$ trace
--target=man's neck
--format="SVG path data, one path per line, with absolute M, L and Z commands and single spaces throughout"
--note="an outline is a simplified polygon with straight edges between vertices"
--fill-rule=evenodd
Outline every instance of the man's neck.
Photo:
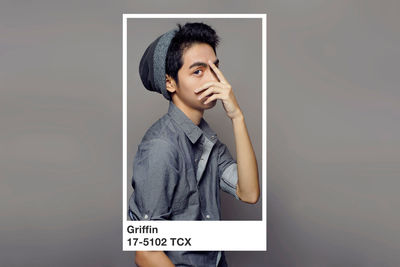
M 201 120 L 203 116 L 204 110 L 200 110 L 194 109 L 188 106 L 179 99 L 177 98 L 173 99 L 173 103 L 190 119 L 195 125 L 199 125 Z

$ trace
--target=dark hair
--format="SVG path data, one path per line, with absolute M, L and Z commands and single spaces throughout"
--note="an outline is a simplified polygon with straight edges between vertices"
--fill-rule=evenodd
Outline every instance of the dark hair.
M 177 84 L 179 84 L 178 77 L 178 70 L 182 67 L 183 63 L 183 52 L 194 44 L 197 43 L 205 43 L 210 45 L 213 49 L 216 55 L 216 48 L 219 43 L 219 37 L 214 30 L 208 25 L 201 22 L 197 22 L 195 23 L 186 23 L 183 27 L 178 23 L 177 25 L 179 29 L 178 29 L 169 46 L 166 59 L 166 64 L 165 69 L 167 74 L 175 80 Z

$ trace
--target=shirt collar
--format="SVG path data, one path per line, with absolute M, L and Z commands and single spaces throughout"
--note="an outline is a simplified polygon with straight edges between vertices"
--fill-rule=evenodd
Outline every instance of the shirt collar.
M 192 122 L 192 120 L 185 115 L 172 101 L 169 101 L 169 106 L 168 113 L 171 118 L 176 122 L 193 144 L 197 142 L 197 141 L 203 133 L 213 144 L 217 141 L 216 133 L 212 130 L 206 121 L 202 117 L 198 126 Z

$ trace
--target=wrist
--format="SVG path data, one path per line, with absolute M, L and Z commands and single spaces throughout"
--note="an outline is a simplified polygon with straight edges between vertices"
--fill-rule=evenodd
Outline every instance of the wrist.
M 231 117 L 232 121 L 232 122 L 239 121 L 243 121 L 244 119 L 243 113 L 239 110 L 235 115 Z

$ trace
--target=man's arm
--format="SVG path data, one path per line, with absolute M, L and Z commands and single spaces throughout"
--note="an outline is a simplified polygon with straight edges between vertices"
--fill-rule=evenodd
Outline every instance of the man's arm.
M 238 174 L 237 194 L 241 200 L 253 204 L 257 202 L 259 197 L 260 192 L 259 187 L 258 170 L 257 163 L 254 151 L 250 140 L 245 122 L 244 117 L 240 111 L 236 117 L 232 118 L 232 121 L 235 139 Z
M 135 262 L 136 265 L 140 267 L 159 267 L 157 266 L 173 267 L 175 266 L 165 253 L 162 251 L 136 251 Z
M 259 187 L 257 162 L 246 126 L 243 114 L 239 107 L 231 86 L 220 71 L 210 59 L 208 63 L 218 78 L 219 82 L 212 81 L 206 83 L 199 88 L 195 89 L 196 94 L 202 91 L 200 100 L 206 96 L 211 95 L 203 104 L 206 104 L 217 99 L 221 100 L 227 115 L 232 121 L 234 134 L 235 138 L 238 172 L 237 194 L 242 201 L 250 203 L 256 203 L 259 197 L 260 191 Z

